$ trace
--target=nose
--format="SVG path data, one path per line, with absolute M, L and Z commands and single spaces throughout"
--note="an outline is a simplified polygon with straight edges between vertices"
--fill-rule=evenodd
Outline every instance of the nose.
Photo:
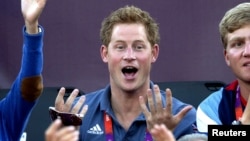
M 246 57 L 250 57 L 250 42 L 248 42 L 245 47 L 243 52 L 243 56 Z
M 135 53 L 132 47 L 128 47 L 125 51 L 125 53 L 123 57 L 123 59 L 127 60 L 131 60 L 136 59 L 135 54 Z

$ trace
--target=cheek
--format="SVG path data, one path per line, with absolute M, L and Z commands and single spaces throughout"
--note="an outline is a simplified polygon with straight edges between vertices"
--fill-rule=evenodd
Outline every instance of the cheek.
M 107 61 L 110 67 L 111 70 L 113 66 L 114 67 L 118 64 L 120 63 L 121 57 L 118 55 L 119 56 L 115 55 L 109 55 L 108 60 Z
M 240 54 L 236 53 L 237 52 L 231 53 L 229 52 L 226 56 L 226 62 L 228 66 L 233 66 L 237 65 L 238 62 L 240 57 Z
M 152 57 L 147 57 L 149 56 L 142 58 L 138 59 L 138 60 L 140 63 L 142 67 L 147 68 L 151 67 L 151 64 L 154 62 Z
M 227 56 L 231 59 L 229 60 L 234 60 L 241 57 L 241 52 L 243 51 L 235 49 L 232 49 L 228 51 L 227 54 Z

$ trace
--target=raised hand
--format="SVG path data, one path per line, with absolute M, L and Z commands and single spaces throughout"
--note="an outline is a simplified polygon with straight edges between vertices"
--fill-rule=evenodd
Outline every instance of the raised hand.
M 140 105 L 145 116 L 147 121 L 147 127 L 149 131 L 153 128 L 155 124 L 164 124 L 169 130 L 173 131 L 188 111 L 192 109 L 192 107 L 193 106 L 189 105 L 183 108 L 180 112 L 175 115 L 172 114 L 172 94 L 170 89 L 166 89 L 166 107 L 163 107 L 160 90 L 158 86 L 159 85 L 154 85 L 153 89 L 154 91 L 155 97 L 155 101 L 154 103 L 152 91 L 153 90 L 149 89 L 147 94 L 149 109 L 147 107 L 143 96 L 140 96 L 139 99 Z
M 46 1 L 48 0 L 21 0 L 21 9 L 24 20 L 25 21 L 26 31 L 27 32 L 31 34 L 34 34 L 38 32 L 38 20 L 46 4 Z
M 55 101 L 55 106 L 56 110 L 60 111 L 61 112 L 66 112 L 76 114 L 81 114 L 85 115 L 86 111 L 87 113 L 88 107 L 86 104 L 82 109 L 81 108 L 85 101 L 85 97 L 84 95 L 80 97 L 76 104 L 73 107 L 73 103 L 79 92 L 79 90 L 78 89 L 74 89 L 66 101 L 66 102 L 64 101 L 65 89 L 63 86 L 61 89 L 60 89 Z

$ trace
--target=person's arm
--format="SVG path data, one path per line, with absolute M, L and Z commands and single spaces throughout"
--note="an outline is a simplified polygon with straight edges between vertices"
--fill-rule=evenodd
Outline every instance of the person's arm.
M 25 25 L 23 29 L 23 41 L 22 58 L 20 70 L 7 95 L 1 102 L 0 110 L 2 114 L 1 115 L 1 121 L 0 125 L 4 127 L 2 131 L 5 134 L 0 136 L 0 140 L 14 140 L 18 140 L 26 127 L 31 113 L 31 111 L 35 104 L 37 98 L 41 95 L 43 88 L 42 74 L 43 60 L 43 54 L 42 50 L 43 44 L 43 30 L 41 26 L 41 33 L 38 33 L 38 25 L 39 27 L 38 19 L 45 5 L 46 0 L 21 0 L 21 10 L 24 20 Z
M 41 94 L 43 89 L 42 73 L 43 63 L 43 50 L 42 52 L 43 46 L 43 29 L 39 24 L 38 20 L 43 9 L 44 9 L 46 2 L 46 0 L 21 0 L 21 9 L 24 20 L 25 25 L 23 29 L 24 40 L 23 47 L 23 52 L 20 72 L 18 77 L 17 78 L 16 83 L 20 83 L 20 86 L 18 85 L 14 87 L 20 87 L 21 94 L 22 98 L 26 100 L 31 102 L 36 100 Z

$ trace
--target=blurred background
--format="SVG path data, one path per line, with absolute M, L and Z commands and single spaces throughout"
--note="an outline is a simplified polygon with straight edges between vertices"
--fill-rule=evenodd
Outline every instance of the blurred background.
M 109 83 L 109 77 L 107 65 L 102 62 L 99 51 L 101 44 L 99 36 L 99 32 L 102 20 L 114 10 L 126 5 L 135 5 L 149 12 L 159 24 L 161 37 L 159 58 L 153 66 L 151 78 L 155 82 L 178 81 L 221 81 L 228 83 L 235 78 L 225 63 L 223 53 L 223 48 L 221 43 L 218 29 L 218 25 L 222 17 L 228 9 L 244 1 L 242 0 L 154 0 L 57 0 L 48 0 L 39 22 L 45 28 L 44 47 L 44 64 L 43 75 L 45 87 L 54 87 L 69 86 L 76 87 L 87 93 L 105 86 Z M 22 28 L 24 24 L 19 1 L 15 0 L 1 0 L 0 11 L 0 89 L 10 88 L 20 68 L 21 55 L 23 39 L 22 34 Z

